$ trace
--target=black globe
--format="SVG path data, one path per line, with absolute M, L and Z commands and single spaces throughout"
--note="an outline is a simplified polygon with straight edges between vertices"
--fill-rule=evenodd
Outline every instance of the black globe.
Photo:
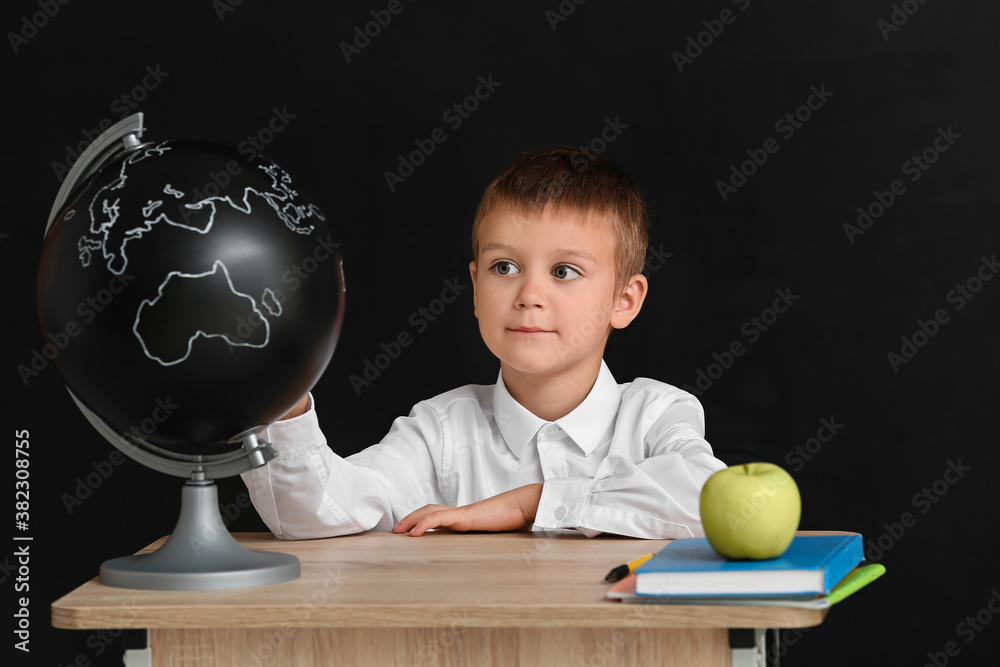
M 260 156 L 248 161 L 233 148 L 212 143 L 170 141 L 139 146 L 118 156 L 80 184 L 48 230 L 39 269 L 38 300 L 42 331 L 67 386 L 80 402 L 118 433 L 179 454 L 213 454 L 233 448 L 232 441 L 281 417 L 316 383 L 332 357 L 340 329 L 344 303 L 342 265 L 337 235 L 318 207 L 298 191 L 286 171 Z

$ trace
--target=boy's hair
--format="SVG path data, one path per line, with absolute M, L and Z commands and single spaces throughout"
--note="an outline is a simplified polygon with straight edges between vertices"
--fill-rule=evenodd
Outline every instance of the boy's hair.
M 643 270 L 648 242 L 648 215 L 643 198 L 636 184 L 607 160 L 583 150 L 569 146 L 556 146 L 525 153 L 494 179 L 486 189 L 475 215 L 472 234 L 473 258 L 478 261 L 479 233 L 483 219 L 495 211 L 507 208 L 526 217 L 537 215 L 550 206 L 564 212 L 575 212 L 609 227 L 615 237 L 616 271 L 616 292 L 623 290 L 629 278 Z

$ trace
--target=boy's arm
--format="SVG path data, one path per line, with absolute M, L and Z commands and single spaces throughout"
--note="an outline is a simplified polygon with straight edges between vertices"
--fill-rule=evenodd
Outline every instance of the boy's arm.
M 609 453 L 592 476 L 577 476 L 547 480 L 535 520 L 535 529 L 555 529 L 576 528 L 590 537 L 605 532 L 649 539 L 670 539 L 703 535 L 699 506 L 700 491 L 710 475 L 727 466 L 714 456 L 711 447 L 704 438 L 704 418 L 701 406 L 695 397 L 675 389 L 673 393 L 651 396 L 649 400 L 634 402 L 623 401 L 618 421 L 619 427 L 624 423 L 635 425 L 635 433 L 617 432 Z
M 433 486 L 425 482 L 436 478 L 431 451 L 440 444 L 440 425 L 432 411 L 418 404 L 408 417 L 397 419 L 383 442 L 344 459 L 330 450 L 308 398 L 281 421 L 272 424 L 262 436 L 279 454 L 266 465 L 241 474 L 254 506 L 270 530 L 281 539 L 308 539 L 355 533 L 373 529 L 389 531 L 393 524 L 393 506 L 418 507 L 440 500 Z M 295 417 L 291 414 L 304 407 L 305 411 Z
M 412 536 L 419 536 L 431 528 L 446 527 L 458 531 L 515 531 L 531 526 L 534 521 L 537 508 L 542 493 L 543 483 L 536 483 L 520 487 L 474 503 L 457 508 L 441 505 L 427 505 L 411 513 L 402 519 L 392 530 L 396 533 L 408 533 Z

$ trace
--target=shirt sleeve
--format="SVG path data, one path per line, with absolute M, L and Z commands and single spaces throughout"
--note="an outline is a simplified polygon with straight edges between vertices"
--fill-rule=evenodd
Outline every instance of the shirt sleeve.
M 241 474 L 253 504 L 266 525 L 278 537 L 284 539 L 311 539 L 356 533 L 371 530 L 389 531 L 401 517 L 426 504 L 441 502 L 436 480 L 436 464 L 442 445 L 443 430 L 436 411 L 424 402 L 415 406 L 409 416 L 398 418 L 382 442 L 345 458 L 331 450 L 320 427 L 310 398 L 310 407 L 303 415 L 269 425 L 262 437 L 277 451 L 277 456 L 265 465 Z
M 704 535 L 699 510 L 700 491 L 709 476 L 727 466 L 714 457 L 710 444 L 705 440 L 704 413 L 697 398 L 673 387 L 670 392 L 649 395 L 644 400 L 625 394 L 610 450 L 593 477 L 575 476 L 546 480 L 536 516 L 535 529 L 575 528 L 590 537 L 604 532 L 650 539 L 670 539 Z

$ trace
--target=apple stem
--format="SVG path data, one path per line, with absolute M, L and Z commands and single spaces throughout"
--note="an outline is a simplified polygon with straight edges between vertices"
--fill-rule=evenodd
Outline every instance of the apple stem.
M 747 463 L 742 464 L 742 465 L 744 469 L 745 473 L 749 475 L 749 464 Z

